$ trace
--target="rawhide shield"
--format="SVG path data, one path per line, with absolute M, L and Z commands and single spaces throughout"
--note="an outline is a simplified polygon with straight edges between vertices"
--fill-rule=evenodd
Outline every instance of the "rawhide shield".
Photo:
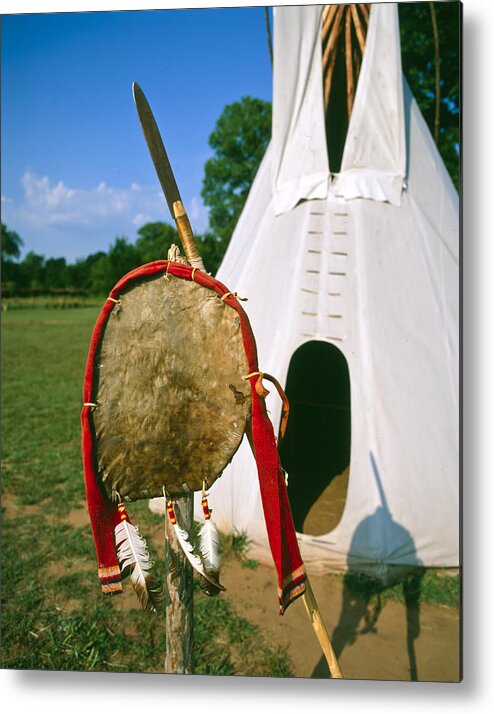
M 93 447 L 96 469 L 109 499 L 130 501 L 163 495 L 163 485 L 170 496 L 201 489 L 204 481 L 210 487 L 239 448 L 251 411 L 251 391 L 249 383 L 241 378 L 249 372 L 237 311 L 225 303 L 215 291 L 191 281 L 161 271 L 151 275 L 143 275 L 126 283 L 107 317 L 95 352 L 92 381 L 92 398 L 97 406 L 92 409 Z

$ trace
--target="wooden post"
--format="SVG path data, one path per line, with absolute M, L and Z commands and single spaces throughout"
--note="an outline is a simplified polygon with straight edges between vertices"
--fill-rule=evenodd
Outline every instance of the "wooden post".
M 166 613 L 166 644 L 165 673 L 189 674 L 193 673 L 193 571 L 176 537 L 174 529 L 166 516 L 165 541 L 165 567 L 167 596 Z M 181 527 L 191 533 L 193 525 L 194 498 L 192 493 L 174 498 L 174 509 L 177 520 Z
M 193 569 L 186 557 L 168 517 L 166 517 L 165 542 L 165 565 L 167 597 L 166 614 L 166 642 L 165 673 L 189 674 L 193 673 Z M 177 200 L 173 204 L 173 213 L 181 241 L 189 264 L 198 269 L 205 270 L 187 214 L 181 201 Z M 178 524 L 182 528 L 191 535 L 193 526 L 194 498 L 193 492 L 174 498 L 174 509 Z

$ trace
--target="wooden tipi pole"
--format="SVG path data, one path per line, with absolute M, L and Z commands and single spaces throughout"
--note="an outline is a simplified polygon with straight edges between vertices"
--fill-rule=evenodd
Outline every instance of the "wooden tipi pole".
M 273 48 L 271 32 L 269 16 L 269 8 L 265 6 L 265 18 L 267 38 L 269 54 L 270 55 L 271 67 L 273 67 Z
M 437 146 L 439 140 L 440 118 L 441 97 L 440 94 L 440 65 L 439 42 L 439 37 L 436 12 L 433 2 L 429 2 L 433 32 L 434 46 L 434 60 L 435 82 L 435 108 L 434 131 L 434 140 Z
M 350 7 L 357 37 L 362 55 L 364 54 L 365 46 L 365 36 L 361 21 L 358 12 L 356 5 L 351 5 Z
M 347 113 L 349 118 L 353 108 L 356 84 L 360 68 L 361 58 L 364 54 L 366 37 L 365 23 L 368 22 L 369 12 L 366 4 L 342 4 L 326 6 L 323 13 L 322 32 L 322 43 L 323 49 L 322 58 L 324 85 L 324 104 L 327 111 L 337 56 L 340 52 L 343 53 L 345 61 L 347 96 Z M 360 57 L 354 45 L 353 32 L 357 39 L 360 50 Z M 340 39 L 343 35 L 343 47 L 340 43 Z
M 344 6 L 334 6 L 336 10 L 333 14 L 327 13 L 328 21 L 323 34 L 323 41 L 327 36 L 327 39 L 322 59 L 324 80 L 324 101 L 325 107 L 327 110 L 331 88 L 332 78 L 337 55 L 337 43 L 339 35 L 342 18 L 343 18 Z M 334 17 L 333 25 L 329 24 Z
M 347 105 L 348 117 L 350 117 L 352 111 L 355 93 L 353 70 L 352 43 L 352 35 L 351 31 L 352 25 L 350 8 L 347 8 L 345 22 L 345 53 L 346 67 L 347 89 Z

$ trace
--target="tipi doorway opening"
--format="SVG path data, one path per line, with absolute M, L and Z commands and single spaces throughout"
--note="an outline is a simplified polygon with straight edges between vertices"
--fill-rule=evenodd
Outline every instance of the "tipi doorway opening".
M 341 518 L 347 494 L 350 460 L 351 422 L 350 399 L 350 380 L 347 362 L 340 350 L 333 345 L 323 341 L 310 341 L 299 347 L 291 357 L 286 384 L 286 393 L 290 403 L 290 412 L 286 433 L 280 447 L 281 462 L 288 474 L 288 492 L 296 531 L 312 535 L 323 535 L 334 529 Z

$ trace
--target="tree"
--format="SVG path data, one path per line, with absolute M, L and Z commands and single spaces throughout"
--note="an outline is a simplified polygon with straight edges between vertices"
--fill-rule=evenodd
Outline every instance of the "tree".
M 139 253 L 135 245 L 129 243 L 128 239 L 124 237 L 117 237 L 112 245 L 111 245 L 107 255 L 103 253 L 93 263 L 91 267 L 91 292 L 98 294 L 108 293 L 121 277 L 131 270 L 137 267 L 141 264 Z
M 168 249 L 173 243 L 180 245 L 177 229 L 169 223 L 159 222 L 152 222 L 144 225 L 137 232 L 139 237 L 136 241 L 135 246 L 139 254 L 141 263 L 145 263 L 160 259 L 166 259 L 167 255 Z
M 434 15 L 436 20 L 439 58 L 440 98 L 439 107 L 438 148 L 455 185 L 459 187 L 459 134 L 460 26 L 460 4 L 456 2 L 429 2 L 425 3 L 399 3 L 400 29 L 403 70 L 431 132 L 434 137 L 436 118 L 436 73 Z
M 66 266 L 67 282 L 67 287 L 73 289 L 92 290 L 92 266 L 103 258 L 106 258 L 106 254 L 102 251 L 98 251 L 97 253 L 91 254 L 85 258 L 80 258 L 73 263 Z
M 101 253 L 97 259 L 93 261 L 89 267 L 89 277 L 90 275 L 89 288 L 92 295 L 107 295 L 113 286 L 111 277 L 108 262 L 108 257 L 105 253 Z
M 19 235 L 14 231 L 8 229 L 6 225 L 2 222 L 1 225 L 1 259 L 2 263 L 15 261 L 19 259 L 21 247 L 23 242 Z
M 59 258 L 51 258 L 47 259 L 44 268 L 44 287 L 48 290 L 55 288 L 63 288 L 67 287 L 67 266 L 65 257 Z
M 9 230 L 5 224 L 1 222 L 1 271 L 2 289 L 5 294 L 15 292 L 21 277 L 21 270 L 20 266 L 17 262 L 20 256 L 20 250 L 23 242 L 19 235 L 14 231 Z
M 206 271 L 211 272 L 212 275 L 215 275 L 219 267 L 228 244 L 228 242 L 223 242 L 210 231 L 207 231 L 203 234 L 197 234 L 196 237 L 197 246 L 205 267 Z
M 238 101 L 226 106 L 218 120 L 214 130 L 209 139 L 209 144 L 214 151 L 214 156 L 207 161 L 201 194 L 205 203 L 209 208 L 209 231 L 202 241 L 210 243 L 211 255 L 223 254 L 227 246 L 269 141 L 271 132 L 271 104 L 265 101 L 247 96 Z
M 42 290 L 44 282 L 45 256 L 37 254 L 32 251 L 29 251 L 20 265 L 21 271 L 21 287 L 34 290 Z

